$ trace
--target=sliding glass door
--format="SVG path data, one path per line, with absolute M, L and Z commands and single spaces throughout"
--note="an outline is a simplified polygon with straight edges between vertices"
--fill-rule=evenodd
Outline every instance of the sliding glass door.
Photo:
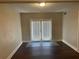
M 40 41 L 41 39 L 41 34 L 40 29 L 41 25 L 40 27 L 40 21 L 31 21 L 31 40 L 34 41 Z
M 31 40 L 34 41 L 42 41 L 40 40 L 44 41 L 48 41 L 52 40 L 52 25 L 51 21 L 31 21 Z
M 42 33 L 41 31 L 42 35 L 42 40 L 45 41 L 50 41 L 52 38 L 52 28 L 51 23 L 52 25 L 51 21 L 42 21 Z

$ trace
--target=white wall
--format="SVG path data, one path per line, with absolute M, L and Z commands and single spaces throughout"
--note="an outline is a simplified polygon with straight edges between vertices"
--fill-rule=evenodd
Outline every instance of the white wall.
M 78 35 L 78 9 L 76 8 L 72 8 L 74 9 L 70 9 L 66 11 L 67 13 L 68 14 L 64 15 L 63 20 L 63 40 L 68 43 L 71 47 L 77 50 L 78 48 L 77 49 L 78 45 L 77 47 Z
M 20 17 L 18 13 L 10 7 L 9 8 L 7 4 L 1 5 L 0 3 L 0 59 L 7 59 L 7 58 L 13 51 L 22 41 L 21 36 L 21 30 L 20 21 Z

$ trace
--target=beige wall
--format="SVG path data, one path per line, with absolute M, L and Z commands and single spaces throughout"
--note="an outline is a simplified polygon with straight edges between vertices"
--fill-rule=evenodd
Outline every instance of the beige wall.
M 72 46 L 77 49 L 77 40 L 78 38 L 77 37 L 78 33 L 77 35 L 78 31 L 78 9 L 74 8 L 72 9 L 67 10 L 67 14 L 65 16 L 64 14 L 63 25 L 63 40 L 70 44 Z
M 78 45 L 77 43 L 78 47 L 78 52 L 79 50 L 79 8 L 78 11 L 78 31 L 77 35 L 78 33 L 77 38 L 78 40 L 77 41 Z
M 15 12 L 17 11 L 15 11 L 11 8 L 6 5 L 8 4 L 2 5 L 0 3 L 0 59 L 7 59 L 7 58 L 19 44 L 22 42 L 21 37 L 21 33 L 20 22 L 20 18 L 18 13 Z
M 31 27 L 30 22 L 33 18 L 34 19 L 38 20 L 43 19 L 51 19 L 52 23 L 52 34 L 53 40 L 62 40 L 62 21 L 63 13 L 59 12 L 61 13 L 21 13 L 21 19 L 22 33 L 22 37 L 23 41 L 30 41 L 31 39 L 30 35 L 31 36 L 30 32 L 31 30 L 29 29 L 31 29 L 30 25 Z

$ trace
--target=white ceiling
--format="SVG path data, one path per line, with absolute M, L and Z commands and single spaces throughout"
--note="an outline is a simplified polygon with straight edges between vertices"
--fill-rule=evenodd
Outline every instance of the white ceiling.
M 33 3 L 29 4 L 8 4 L 9 6 L 13 8 L 19 12 L 62 12 L 68 10 L 66 9 L 78 8 L 79 4 L 79 3 L 46 3 L 46 6 L 44 7 L 39 6 L 39 3 Z

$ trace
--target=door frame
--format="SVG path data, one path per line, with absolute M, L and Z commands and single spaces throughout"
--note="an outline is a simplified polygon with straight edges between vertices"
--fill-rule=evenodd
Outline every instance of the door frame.
M 52 38 L 52 20 L 50 19 L 48 20 L 46 19 L 47 20 L 43 19 L 36 20 L 32 19 L 30 22 L 30 25 L 32 25 L 31 22 L 34 21 L 40 21 L 41 24 L 43 20 L 44 21 L 51 21 L 51 40 L 47 40 L 48 41 L 53 41 Z M 30 35 L 31 39 L 30 41 L 33 42 L 35 42 L 33 41 L 32 40 L 32 28 L 31 30 L 32 26 L 30 26 L 30 30 L 31 36 Z M 42 40 L 42 35 L 41 33 L 41 38 L 39 42 L 44 41 L 46 40 L 44 40 Z M 36 42 L 38 42 L 38 41 L 34 41 Z

